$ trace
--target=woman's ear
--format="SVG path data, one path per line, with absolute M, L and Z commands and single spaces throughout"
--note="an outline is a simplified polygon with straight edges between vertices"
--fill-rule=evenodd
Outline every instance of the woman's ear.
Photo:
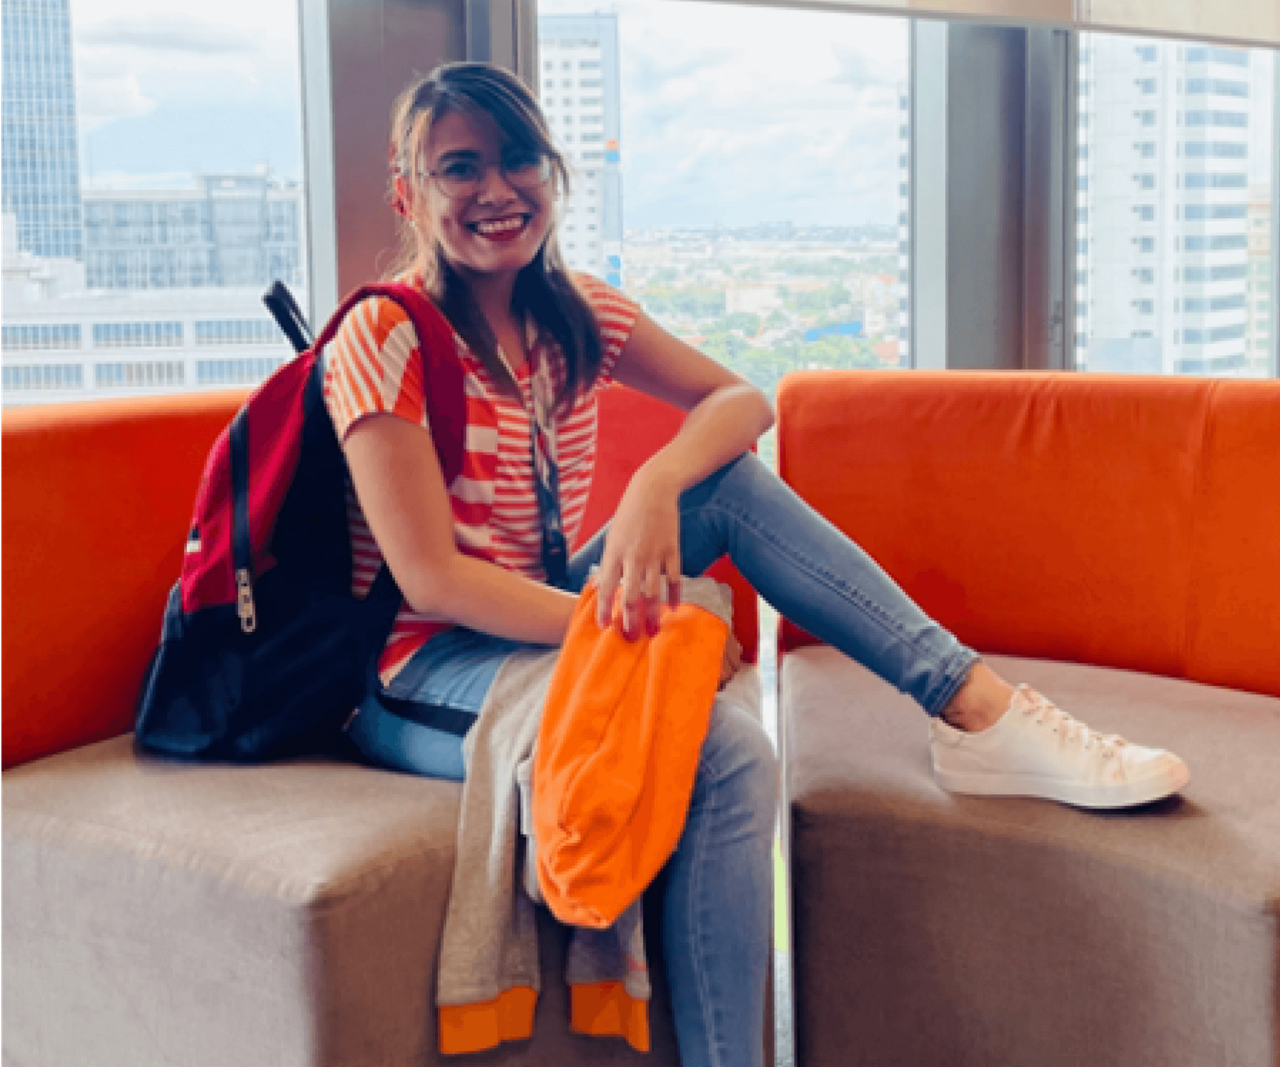
M 413 187 L 403 176 L 398 174 L 394 179 L 394 197 L 392 203 L 393 208 L 405 218 L 413 218 Z

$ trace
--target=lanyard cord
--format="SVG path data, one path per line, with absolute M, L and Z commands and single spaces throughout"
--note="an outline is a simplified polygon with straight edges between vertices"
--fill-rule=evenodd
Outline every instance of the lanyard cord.
M 530 419 L 531 459 L 542 534 L 541 545 L 542 561 L 548 584 L 567 590 L 567 543 L 564 535 L 560 502 L 558 468 L 552 456 L 555 445 L 555 424 L 540 390 L 537 368 L 528 360 L 530 404 L 527 410 Z M 497 352 L 512 379 L 520 390 L 522 408 L 524 404 L 523 390 L 511 365 L 499 345 Z

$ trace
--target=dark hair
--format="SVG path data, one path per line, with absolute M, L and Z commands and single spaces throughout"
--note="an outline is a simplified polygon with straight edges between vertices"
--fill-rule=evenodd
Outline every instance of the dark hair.
M 419 182 L 419 159 L 434 123 L 449 112 L 486 113 L 515 147 L 535 149 L 550 159 L 557 193 L 568 195 L 570 174 L 564 157 L 553 144 L 544 115 L 527 87 L 505 69 L 483 63 L 454 63 L 441 66 L 403 91 L 393 107 L 391 148 L 392 202 L 403 217 L 400 252 L 390 272 L 391 276 L 415 268 L 443 312 L 493 376 L 518 398 L 520 390 L 498 355 L 496 339 L 465 283 L 447 262 L 420 209 L 416 212 L 400 200 L 393 185 L 396 176 Z M 564 364 L 556 403 L 563 409 L 596 380 L 603 358 L 603 342 L 595 314 L 565 268 L 554 226 L 540 250 L 517 277 L 513 294 L 513 311 L 530 317 L 559 346 Z

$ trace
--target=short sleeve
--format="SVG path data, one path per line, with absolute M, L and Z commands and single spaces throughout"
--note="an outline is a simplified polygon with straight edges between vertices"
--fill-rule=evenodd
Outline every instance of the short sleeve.
M 592 276 L 584 273 L 576 273 L 575 279 L 580 290 L 587 299 L 597 319 L 604 343 L 604 352 L 598 384 L 602 386 L 612 382 L 614 369 L 630 335 L 640 311 L 638 304 L 619 290 Z
M 390 413 L 424 427 L 428 425 L 422 367 L 415 330 L 405 310 L 395 301 L 382 297 L 373 297 L 362 301 L 349 311 L 326 351 L 324 397 L 340 442 L 359 420 L 371 414 Z

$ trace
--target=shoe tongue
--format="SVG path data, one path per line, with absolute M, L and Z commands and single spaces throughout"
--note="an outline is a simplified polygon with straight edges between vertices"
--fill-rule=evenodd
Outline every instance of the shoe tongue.
M 1025 686 L 1020 686 L 1015 689 L 1009 705 L 1009 710 L 1014 711 L 1035 710 L 1042 706 L 1045 702 L 1041 696 L 1033 690 Z

